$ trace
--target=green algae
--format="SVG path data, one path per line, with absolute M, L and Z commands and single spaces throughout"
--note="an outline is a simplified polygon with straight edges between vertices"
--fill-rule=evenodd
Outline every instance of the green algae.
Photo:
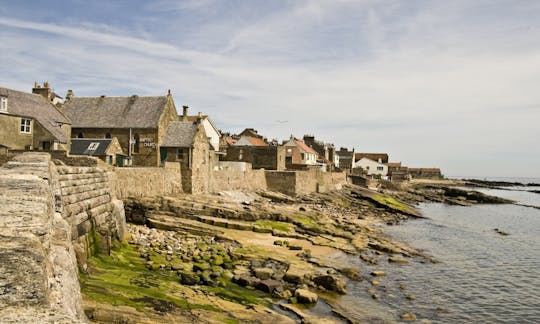
M 379 194 L 372 195 L 374 200 L 392 209 L 400 211 L 407 213 L 411 213 L 414 212 L 411 207 L 391 197 Z
M 263 220 L 258 220 L 253 224 L 260 227 L 273 229 L 285 232 L 291 232 L 293 231 L 293 227 L 291 224 L 284 222 L 277 221 Z

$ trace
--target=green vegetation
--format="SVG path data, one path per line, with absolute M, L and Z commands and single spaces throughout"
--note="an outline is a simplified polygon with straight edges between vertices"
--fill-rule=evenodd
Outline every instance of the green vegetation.
M 266 228 L 269 228 L 285 232 L 289 232 L 293 231 L 293 227 L 291 224 L 283 222 L 278 221 L 262 220 L 257 220 L 254 224 L 254 225 Z
M 309 215 L 304 214 L 306 213 L 298 213 L 294 218 L 294 222 L 295 221 L 302 224 L 303 225 L 314 228 L 318 227 L 320 225 Z
M 415 212 L 411 209 L 411 207 L 394 199 L 394 198 L 388 196 L 377 194 L 373 195 L 373 199 L 380 203 L 385 205 L 393 209 L 407 213 Z
M 88 258 L 89 274 L 80 273 L 81 291 L 86 298 L 102 303 L 114 305 L 123 305 L 133 307 L 141 312 L 148 308 L 152 308 L 157 312 L 166 312 L 176 309 L 202 309 L 218 313 L 225 312 L 209 304 L 197 304 L 188 298 L 192 289 L 181 284 L 177 271 L 161 269 L 148 270 L 146 264 L 146 260 L 141 258 L 135 246 L 123 244 L 113 249 L 110 256 L 99 254 Z M 198 286 L 199 290 L 207 291 L 228 300 L 242 304 L 256 304 L 269 305 L 264 293 L 250 290 L 232 283 L 229 278 L 221 277 L 219 281 L 219 287 Z M 235 319 L 227 319 L 227 322 L 235 323 Z M 160 255 L 153 255 L 153 260 Z

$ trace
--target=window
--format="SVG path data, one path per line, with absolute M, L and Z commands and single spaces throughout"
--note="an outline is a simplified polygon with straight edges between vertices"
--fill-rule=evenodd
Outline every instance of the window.
M 239 158 L 238 156 L 239 160 L 241 160 L 243 159 L 243 149 L 240 149 L 239 152 Z
M 178 148 L 177 151 L 177 161 L 182 161 L 183 159 L 183 148 Z
M 301 153 L 301 159 L 304 160 L 305 160 L 305 154 L 303 153 Z
M 6 112 L 7 110 L 7 97 L 0 97 L 0 112 Z
M 107 132 L 105 135 L 105 138 L 109 139 L 112 138 L 111 133 Z
M 140 136 L 139 134 L 135 134 L 134 139 L 135 137 L 134 153 L 139 153 L 140 151 Z
M 30 134 L 31 132 L 31 119 L 23 118 L 21 118 L 21 122 L 20 131 L 22 133 Z
M 80 132 L 77 137 L 80 138 L 84 138 L 84 136 L 82 132 Z
M 377 171 L 382 171 L 385 169 L 381 166 L 378 166 L 377 169 Z
M 92 151 L 98 150 L 96 149 L 98 148 L 100 143 L 98 142 L 93 142 L 88 146 L 87 150 Z

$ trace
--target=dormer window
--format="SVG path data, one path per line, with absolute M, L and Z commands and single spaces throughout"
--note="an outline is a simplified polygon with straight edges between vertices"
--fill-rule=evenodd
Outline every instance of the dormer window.
M 1 96 L 0 99 L 0 112 L 7 112 L 8 98 L 3 96 Z

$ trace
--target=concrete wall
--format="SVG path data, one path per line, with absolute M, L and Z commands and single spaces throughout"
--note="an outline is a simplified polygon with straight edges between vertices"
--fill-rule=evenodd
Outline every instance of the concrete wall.
M 176 194 L 183 193 L 181 171 L 178 163 L 166 163 L 165 167 L 155 168 L 146 167 L 115 168 L 113 173 L 114 187 L 116 195 L 119 199 L 125 199 L 129 197 L 158 196 L 172 196 Z

